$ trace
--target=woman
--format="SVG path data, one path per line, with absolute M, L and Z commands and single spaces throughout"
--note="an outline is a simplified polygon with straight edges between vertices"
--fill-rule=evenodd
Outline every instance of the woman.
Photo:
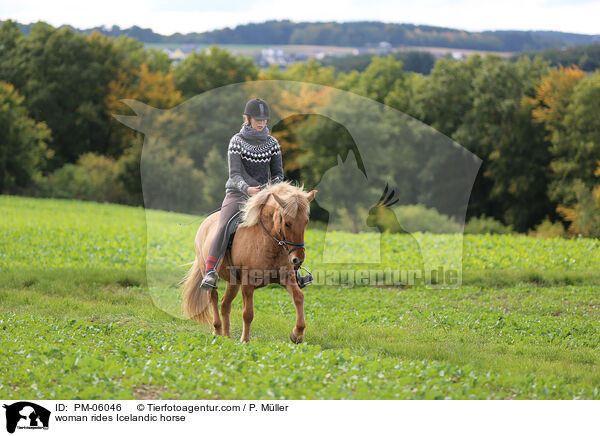
M 266 124 L 270 117 L 268 105 L 264 100 L 257 98 L 247 102 L 243 115 L 244 123 L 240 131 L 231 138 L 228 150 L 228 157 L 229 177 L 225 185 L 226 195 L 222 203 L 217 232 L 209 250 L 206 262 L 205 275 L 202 282 L 201 287 L 206 288 L 216 288 L 218 281 L 217 268 L 227 248 L 225 233 L 228 221 L 239 210 L 246 199 L 257 193 L 265 186 L 267 182 L 276 183 L 283 181 L 283 171 L 281 150 L 277 139 L 269 135 L 269 130 Z M 296 275 L 298 284 L 301 288 L 305 286 L 307 278 L 300 275 L 296 266 Z

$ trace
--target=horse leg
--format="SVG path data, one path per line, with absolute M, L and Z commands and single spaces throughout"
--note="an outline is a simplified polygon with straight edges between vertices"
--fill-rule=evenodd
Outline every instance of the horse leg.
M 219 316 L 218 301 L 218 293 L 217 289 L 210 289 L 210 301 L 212 306 L 213 316 L 213 325 L 214 329 L 213 334 L 216 335 L 223 335 L 221 320 Z
M 243 342 L 249 342 L 250 338 L 250 326 L 254 316 L 253 303 L 254 286 L 248 285 L 242 285 L 243 309 L 243 330 L 242 335 L 240 340 Z
M 223 320 L 223 335 L 231 338 L 230 329 L 230 315 L 232 302 L 238 294 L 240 288 L 240 284 L 232 284 L 227 281 L 226 290 L 221 303 L 221 312 Z
M 292 342 L 298 344 L 303 341 L 304 331 L 306 327 L 304 313 L 304 295 L 297 283 L 295 279 L 288 281 L 286 289 L 292 296 L 296 312 L 296 324 L 291 333 L 290 338 Z

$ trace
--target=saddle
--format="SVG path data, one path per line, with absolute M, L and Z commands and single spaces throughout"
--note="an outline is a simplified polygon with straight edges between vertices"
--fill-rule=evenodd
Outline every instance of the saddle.
M 230 249 L 236 232 L 239 224 L 241 220 L 242 211 L 240 210 L 233 215 L 229 220 L 226 226 L 226 229 L 224 237 L 227 241 L 227 249 Z

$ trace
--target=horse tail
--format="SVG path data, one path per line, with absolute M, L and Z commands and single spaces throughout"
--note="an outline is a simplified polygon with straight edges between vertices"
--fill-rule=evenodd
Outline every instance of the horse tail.
M 212 320 L 210 316 L 210 299 L 209 290 L 200 288 L 203 277 L 200 264 L 197 258 L 183 280 L 183 292 L 182 311 L 184 316 L 197 322 L 205 324 L 211 324 Z

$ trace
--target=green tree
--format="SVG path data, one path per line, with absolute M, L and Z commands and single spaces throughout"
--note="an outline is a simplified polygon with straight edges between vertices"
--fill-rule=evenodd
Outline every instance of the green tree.
M 41 21 L 32 26 L 29 37 L 18 39 L 16 47 L 11 53 L 11 59 L 0 59 L 0 70 L 4 75 L 2 79 L 14 84 L 20 94 L 25 97 L 25 102 L 32 117 L 37 121 L 44 121 L 52 131 L 52 140 L 48 146 L 56 152 L 51 166 L 55 168 L 67 162 L 74 162 L 82 154 L 86 152 L 106 153 L 108 148 L 109 118 L 105 100 L 109 84 L 116 76 L 120 66 L 120 57 L 113 39 L 105 37 L 96 32 L 88 36 L 79 34 L 68 28 L 55 29 Z M 18 64 L 18 68 L 11 67 Z
M 281 79 L 286 80 L 291 80 L 307 82 L 329 86 L 333 86 L 335 82 L 335 72 L 333 67 L 324 67 L 312 57 L 308 61 L 295 63 L 289 66 L 282 75 Z
M 408 112 L 451 138 L 481 158 L 483 162 L 471 194 L 468 216 L 491 216 L 513 226 L 518 230 L 524 230 L 534 225 L 547 214 L 553 214 L 553 207 L 546 193 L 548 181 L 548 167 L 550 159 L 549 144 L 545 139 L 545 131 L 532 119 L 531 106 L 528 99 L 535 95 L 535 87 L 547 70 L 547 64 L 538 58 L 532 61 L 524 59 L 511 63 L 496 56 L 485 56 L 473 55 L 463 62 L 444 57 L 437 61 L 429 77 L 413 79 L 406 88 L 410 91 Z
M 19 95 L 11 84 L 0 82 L 0 193 L 16 193 L 25 188 L 33 182 L 40 179 L 41 173 L 52 153 L 46 146 L 51 137 L 50 131 L 43 122 L 38 123 L 31 119 L 23 103 L 23 97 Z
M 455 140 L 484 160 L 480 172 L 479 182 L 475 187 L 471 200 L 472 211 L 477 215 L 485 213 L 503 221 L 521 231 L 530 228 L 541 220 L 553 208 L 547 196 L 548 170 L 550 159 L 549 143 L 545 139 L 545 131 L 533 122 L 529 100 L 535 93 L 535 87 L 547 71 L 547 64 L 539 58 L 534 59 L 524 58 L 514 63 L 510 63 L 498 57 L 489 55 L 484 58 L 480 69 L 476 71 L 471 92 L 472 108 L 465 113 L 461 124 L 453 136 Z
M 174 68 L 174 76 L 177 89 L 181 91 L 185 98 L 190 98 L 211 89 L 235 83 L 257 79 L 258 69 L 253 60 L 247 57 L 233 55 L 227 49 L 222 49 L 217 46 L 211 46 L 208 53 L 204 52 L 193 52 Z
M 135 38 L 122 35 L 114 40 L 115 45 L 121 57 L 122 71 L 140 70 L 143 63 L 147 66 L 150 72 L 159 72 L 165 75 L 171 72 L 172 66 L 172 61 L 167 53 L 154 47 L 146 48 L 142 42 Z
M 473 108 L 473 82 L 477 72 L 482 68 L 483 59 L 479 55 L 475 55 L 462 62 L 447 58 L 440 58 L 435 64 L 424 86 L 420 87 L 411 104 L 412 108 L 410 112 L 422 121 L 444 134 L 451 137 L 462 124 L 464 115 Z
M 23 74 L 23 63 L 18 55 L 18 51 L 25 38 L 18 25 L 15 21 L 7 20 L 0 25 L 0 80 L 8 82 L 12 84 L 19 89 L 21 89 L 26 79 Z
M 396 60 L 390 55 L 384 58 L 378 57 L 374 57 L 369 65 L 361 75 L 357 84 L 350 89 L 351 91 L 377 101 L 383 104 L 391 90 L 396 93 L 402 92 L 405 86 L 404 82 L 406 78 L 403 69 L 403 62 Z
M 572 184 L 572 191 L 576 199 L 574 207 L 558 206 L 557 210 L 566 221 L 570 222 L 569 229 L 570 233 L 590 237 L 600 237 L 600 184 L 591 190 L 581 179 L 576 179 Z M 596 177 L 600 176 L 600 161 L 597 161 L 598 166 L 594 174 Z
M 564 206 L 570 206 L 578 200 L 572 185 L 579 179 L 588 190 L 592 189 L 598 181 L 594 175 L 596 164 L 600 157 L 600 105 L 600 71 L 580 81 L 574 86 L 570 102 L 564 110 L 564 116 L 560 124 L 552 134 L 552 150 L 553 159 L 551 164 L 553 181 L 550 187 L 550 195 Z
M 25 102 L 33 118 L 38 121 L 45 121 L 53 133 L 53 139 L 48 146 L 56 152 L 51 167 L 56 168 L 68 162 L 74 163 L 82 153 L 91 152 L 110 155 L 117 158 L 132 140 L 111 116 L 116 110 L 125 108 L 117 101 L 122 98 L 138 98 L 152 104 L 173 104 L 181 98 L 174 89 L 173 79 L 170 74 L 171 62 L 167 54 L 157 49 L 146 50 L 141 41 L 125 36 L 115 39 L 102 36 L 97 31 L 89 35 L 80 34 L 68 28 L 56 29 L 41 21 L 32 25 L 30 34 L 26 36 L 21 33 L 17 24 L 9 20 L 0 25 L 0 79 L 12 83 L 25 98 Z M 165 84 L 166 89 L 156 91 Z

